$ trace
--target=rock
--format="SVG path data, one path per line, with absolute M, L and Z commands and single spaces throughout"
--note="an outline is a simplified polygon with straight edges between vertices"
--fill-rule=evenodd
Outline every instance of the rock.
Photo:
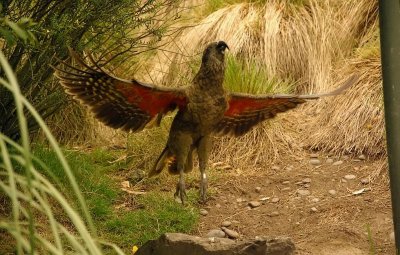
M 337 194 L 336 190 L 332 190 L 334 189 L 330 190 L 329 189 L 328 193 L 333 196 L 335 196 Z
M 311 178 L 304 178 L 302 181 L 302 183 L 311 183 Z
M 210 237 L 212 238 L 204 238 L 178 233 L 167 233 L 155 240 L 151 240 L 147 242 L 141 247 L 138 250 L 134 255 L 185 255 L 189 254 L 204 255 L 229 255 L 233 254 L 238 255 L 293 255 L 295 248 L 293 242 L 287 237 L 272 238 L 258 237 L 257 239 L 241 240 L 237 241 L 224 238 Z
M 280 198 L 276 197 L 272 198 L 271 201 L 272 203 L 276 203 L 280 201 Z
M 314 154 L 310 154 L 310 158 L 318 158 L 318 154 L 312 153 Z
M 331 165 L 337 166 L 343 164 L 343 161 L 340 160 L 335 162 Z
M 255 190 L 258 194 L 259 193 L 261 192 L 261 187 L 256 187 Z
M 200 209 L 200 215 L 204 216 L 208 215 L 208 211 L 204 209 Z
M 318 159 L 313 158 L 309 160 L 309 163 L 312 165 L 320 165 L 321 163 L 322 162 Z
M 280 167 L 275 165 L 274 165 L 270 168 L 275 171 L 281 170 L 280 169 Z
M 356 178 L 356 176 L 352 174 L 347 174 L 349 175 L 345 175 L 344 178 L 347 180 L 352 180 Z
M 255 208 L 260 206 L 262 204 L 260 202 L 256 201 L 250 201 L 248 205 L 252 208 Z
M 290 181 L 283 181 L 282 183 L 283 185 L 287 185 L 290 184 Z
M 363 154 L 362 154 L 358 156 L 358 159 L 363 160 L 367 159 L 365 158 L 367 157 Z
M 233 230 L 229 229 L 225 227 L 221 227 L 221 229 L 225 232 L 227 236 L 231 238 L 236 239 L 240 236 L 239 233 Z
M 210 230 L 206 235 L 206 237 L 211 237 L 224 238 L 226 236 L 225 232 L 220 229 L 212 229 L 214 230 Z
M 232 222 L 228 221 L 223 221 L 221 224 L 221 226 L 226 227 L 228 227 L 232 225 Z
M 361 183 L 365 185 L 370 183 L 370 179 L 368 178 L 363 178 L 359 181 L 361 181 Z
M 313 207 L 309 209 L 311 210 L 309 211 L 313 212 L 317 212 L 319 210 L 315 207 Z
M 301 195 L 302 196 L 307 196 L 311 194 L 312 193 L 308 190 L 299 189 L 298 191 L 297 189 L 297 194 Z
M 275 217 L 280 215 L 281 214 L 277 211 L 275 211 L 271 212 L 270 214 L 267 214 L 271 217 Z
M 317 203 L 321 200 L 318 198 L 313 198 L 311 201 L 311 202 L 316 203 Z
M 326 160 L 327 165 L 328 164 L 331 164 L 335 161 L 333 159 L 329 158 L 327 159 Z
M 129 181 L 122 181 L 121 184 L 122 188 L 130 188 L 130 186 L 131 186 Z

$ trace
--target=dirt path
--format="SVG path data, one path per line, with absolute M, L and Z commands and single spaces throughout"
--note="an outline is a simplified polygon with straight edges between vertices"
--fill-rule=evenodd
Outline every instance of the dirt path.
M 294 241 L 297 248 L 297 254 L 341 255 L 374 254 L 394 254 L 394 242 L 391 236 L 393 231 L 391 215 L 391 207 L 389 187 L 382 161 L 372 161 L 356 159 L 332 157 L 327 164 L 327 156 L 317 155 L 321 163 L 316 165 L 310 164 L 310 154 L 296 160 L 282 161 L 286 163 L 255 172 L 250 175 L 236 174 L 234 170 L 219 170 L 225 172 L 219 181 L 211 182 L 212 198 L 204 208 L 210 213 L 201 218 L 197 235 L 206 235 L 209 230 L 218 228 L 224 220 L 232 221 L 230 228 L 240 233 L 241 237 L 270 236 L 290 236 Z M 261 201 L 261 206 L 252 209 L 247 205 L 251 201 Z

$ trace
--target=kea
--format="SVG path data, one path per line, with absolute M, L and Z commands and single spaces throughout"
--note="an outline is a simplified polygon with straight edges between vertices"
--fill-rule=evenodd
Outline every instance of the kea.
M 171 111 L 178 110 L 173 120 L 166 145 L 150 171 L 149 176 L 157 175 L 167 166 L 169 173 L 179 175 L 179 180 L 176 186 L 175 198 L 183 204 L 187 196 L 185 190 L 184 174 L 192 170 L 193 166 L 193 152 L 197 151 L 200 173 L 200 200 L 205 202 L 208 183 L 206 173 L 207 163 L 212 144 L 213 136 L 217 134 L 240 136 L 252 129 L 255 125 L 280 113 L 292 109 L 308 100 L 328 96 L 338 95 L 355 82 L 356 77 L 352 76 L 339 88 L 329 93 L 310 95 L 287 95 L 283 94 L 267 95 L 256 95 L 228 92 L 223 87 L 225 67 L 225 51 L 230 47 L 223 41 L 210 43 L 205 49 L 202 56 L 201 65 L 190 86 L 179 88 L 161 87 L 139 81 L 135 79 L 128 80 L 115 77 L 98 64 L 90 54 L 87 58 L 88 64 L 74 51 L 70 50 L 71 57 L 75 60 L 76 64 L 68 63 L 64 61 L 56 68 L 55 74 L 59 79 L 66 92 L 90 108 L 96 118 L 108 126 L 126 131 L 136 132 L 145 128 L 147 124 L 155 122 L 159 124 L 163 116 Z

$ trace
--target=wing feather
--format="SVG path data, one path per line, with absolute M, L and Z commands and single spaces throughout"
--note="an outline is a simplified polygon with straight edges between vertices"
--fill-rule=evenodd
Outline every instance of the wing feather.
M 184 89 L 168 88 L 163 88 L 137 81 L 138 80 L 127 80 L 115 77 L 108 73 L 95 62 L 92 56 L 88 56 L 89 65 L 76 53 L 70 49 L 70 55 L 76 64 L 68 63 L 65 61 L 61 61 L 60 65 L 53 68 L 56 70 L 55 75 L 60 81 L 66 92 L 85 105 L 89 106 L 95 117 L 108 126 L 118 129 L 119 128 L 126 131 L 141 131 L 152 119 L 157 118 L 158 124 L 164 114 L 177 108 L 186 108 L 187 100 Z
M 275 117 L 278 113 L 285 112 L 298 106 L 299 105 L 304 103 L 308 100 L 314 100 L 321 97 L 332 96 L 340 94 L 357 81 L 358 77 L 354 74 L 339 88 L 331 92 L 322 94 L 308 95 L 288 95 L 284 94 L 268 95 L 254 95 L 242 93 L 232 93 L 227 97 L 229 98 L 228 103 L 229 105 L 222 119 L 215 127 L 215 132 L 218 134 L 231 134 L 237 136 L 243 135 L 259 123 L 267 119 Z

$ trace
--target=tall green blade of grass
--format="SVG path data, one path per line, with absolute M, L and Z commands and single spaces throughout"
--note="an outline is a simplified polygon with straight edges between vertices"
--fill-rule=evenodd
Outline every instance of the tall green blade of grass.
M 12 206 L 12 223 L 5 221 L 0 221 L 0 227 L 6 228 L 16 241 L 16 254 L 36 253 L 65 254 L 63 242 L 66 242 L 69 250 L 74 250 L 80 254 L 103 254 L 98 243 L 92 235 L 96 236 L 95 228 L 85 202 L 71 170 L 56 141 L 37 112 L 27 100 L 22 96 L 13 72 L 0 51 L 0 63 L 6 75 L 7 80 L 0 78 L 0 84 L 10 90 L 14 98 L 21 134 L 21 145 L 0 134 L 0 151 L 1 159 L 0 164 L 1 175 L 8 178 L 0 178 L 0 188 L 10 198 Z M 90 230 L 87 229 L 85 223 L 56 187 L 37 171 L 33 163 L 34 158 L 31 153 L 26 120 L 24 113 L 25 107 L 39 124 L 62 165 L 70 184 L 73 189 Z M 52 208 L 54 201 L 61 206 L 76 230 L 68 231 L 63 225 L 56 221 Z M 48 240 L 35 228 L 39 225 L 34 222 L 33 210 L 35 215 L 40 214 L 46 217 L 46 221 L 50 226 L 53 238 Z M 17 174 L 14 170 L 14 163 L 26 169 L 24 175 Z M 120 254 L 118 247 L 111 246 Z M 51 197 L 52 203 L 50 203 L 48 197 Z

